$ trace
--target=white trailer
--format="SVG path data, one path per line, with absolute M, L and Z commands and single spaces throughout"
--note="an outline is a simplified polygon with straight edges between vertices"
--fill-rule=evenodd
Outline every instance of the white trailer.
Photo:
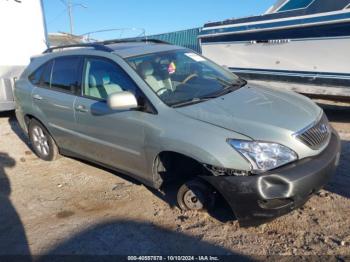
M 47 36 L 42 0 L 0 0 L 0 111 L 14 110 L 15 106 L 13 94 L 14 82 L 29 63 L 31 57 L 44 51 L 47 47 Z

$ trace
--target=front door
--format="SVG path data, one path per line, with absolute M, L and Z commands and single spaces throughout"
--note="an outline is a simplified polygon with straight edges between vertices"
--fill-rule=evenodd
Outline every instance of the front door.
M 77 98 L 74 105 L 77 124 L 77 130 L 79 134 L 79 151 L 84 155 L 90 159 L 114 168 L 123 170 L 136 175 L 142 176 L 146 163 L 144 152 L 144 118 L 146 113 L 140 111 L 132 110 L 123 111 L 111 110 L 105 102 L 110 94 L 122 91 L 129 91 L 138 96 L 138 88 L 125 71 L 113 61 L 104 58 L 86 57 L 84 63 L 84 67 L 82 91 L 82 96 Z

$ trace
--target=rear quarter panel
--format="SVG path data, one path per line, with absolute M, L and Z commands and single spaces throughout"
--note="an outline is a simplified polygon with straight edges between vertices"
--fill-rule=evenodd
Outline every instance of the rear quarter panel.
M 15 96 L 16 106 L 15 110 L 17 119 L 21 127 L 25 132 L 26 133 L 28 133 L 27 126 L 25 122 L 25 115 L 34 115 L 31 95 L 34 89 L 28 79 L 25 79 L 21 78 L 16 82 L 15 87 L 15 93 L 14 91 Z

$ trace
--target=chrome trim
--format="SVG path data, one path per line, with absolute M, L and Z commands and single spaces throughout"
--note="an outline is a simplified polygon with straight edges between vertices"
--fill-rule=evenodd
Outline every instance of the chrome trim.
M 301 130 L 297 132 L 292 135 L 293 137 L 307 146 L 314 150 L 318 150 L 327 145 L 328 145 L 329 142 L 331 138 L 332 129 L 329 123 L 328 119 L 324 113 L 322 113 L 314 122 Z
M 315 126 L 318 122 L 319 123 L 322 118 L 324 114 L 323 111 L 317 118 L 317 119 L 306 127 L 292 134 L 293 137 L 295 138 L 300 135 L 301 135 L 307 131 L 308 130 Z

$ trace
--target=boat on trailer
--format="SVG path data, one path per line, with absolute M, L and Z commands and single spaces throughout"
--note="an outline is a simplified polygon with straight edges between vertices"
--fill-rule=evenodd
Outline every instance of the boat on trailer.
M 227 67 L 239 75 L 251 80 L 278 82 L 277 87 L 282 86 L 279 82 L 288 83 L 294 90 L 304 93 L 336 96 L 341 97 L 350 97 L 350 42 L 350 0 L 280 0 L 263 15 L 206 24 L 200 33 L 199 38 L 203 54 L 218 63 Z
M 15 109 L 15 103 L 13 93 L 15 79 L 18 78 L 30 61 L 31 57 L 42 52 L 47 49 L 47 41 L 46 30 L 42 0 L 36 0 L 24 1 L 22 0 L 0 0 L 0 33 L 1 37 L 0 46 L 0 111 L 7 111 Z

